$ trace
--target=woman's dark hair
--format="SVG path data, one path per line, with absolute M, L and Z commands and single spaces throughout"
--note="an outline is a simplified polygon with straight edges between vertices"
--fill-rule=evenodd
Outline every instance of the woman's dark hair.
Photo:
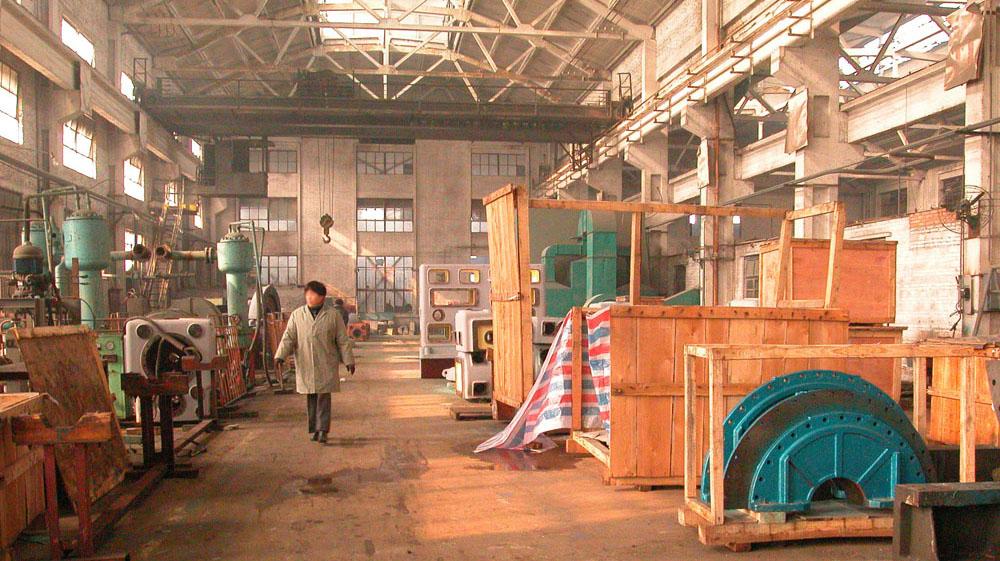
M 305 286 L 304 291 L 311 291 L 317 294 L 317 295 L 325 297 L 327 294 L 327 290 L 325 284 L 321 282 L 313 280 L 308 282 Z

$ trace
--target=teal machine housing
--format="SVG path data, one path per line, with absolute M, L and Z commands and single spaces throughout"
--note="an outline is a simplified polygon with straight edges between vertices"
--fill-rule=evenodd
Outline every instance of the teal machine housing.
M 218 270 L 226 275 L 226 299 L 228 314 L 233 315 L 239 315 L 241 326 L 246 326 L 248 319 L 248 295 L 249 283 L 248 274 L 256 268 L 256 261 L 253 243 L 245 234 L 239 231 L 229 231 L 217 244 L 216 256 Z
M 87 210 L 78 210 L 63 222 L 64 260 L 70 264 L 76 258 L 79 269 L 79 290 L 81 302 L 81 323 L 95 329 L 99 321 L 108 316 L 108 307 L 107 296 L 102 287 L 102 271 L 111 265 L 112 242 L 110 229 L 106 221 L 97 213 Z
M 572 307 L 581 305 L 596 297 L 600 301 L 613 300 L 618 293 L 618 279 L 619 257 L 628 253 L 619 249 L 617 242 L 617 228 L 613 217 L 607 220 L 597 220 L 591 211 L 581 211 L 577 227 L 578 244 L 555 244 L 543 249 L 541 261 L 545 272 L 546 317 L 563 317 Z M 568 278 L 568 286 L 555 279 Z M 568 265 L 568 275 L 565 269 Z

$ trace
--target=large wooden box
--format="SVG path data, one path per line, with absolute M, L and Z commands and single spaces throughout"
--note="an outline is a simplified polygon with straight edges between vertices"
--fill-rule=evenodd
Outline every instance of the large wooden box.
M 647 485 L 678 485 L 682 483 L 684 472 L 684 347 L 688 344 L 840 344 L 849 342 L 847 314 L 838 310 L 793 309 L 789 308 L 635 306 L 615 305 L 611 313 L 611 436 L 609 468 L 610 481 L 620 484 Z M 809 368 L 845 369 L 843 359 L 796 360 L 759 360 L 734 362 L 727 375 L 730 390 L 725 399 L 727 409 L 733 407 L 745 395 L 766 381 L 780 375 Z M 699 458 L 707 451 L 707 406 L 703 406 L 696 424 L 701 444 Z M 697 363 L 695 373 L 699 402 L 707 401 L 705 364 Z
M 877 386 L 898 402 L 901 397 L 901 359 L 891 358 L 868 358 L 864 359 L 848 358 L 845 362 L 845 372 L 862 376 Z M 902 333 L 906 328 L 895 326 L 882 326 L 852 325 L 849 329 L 848 343 L 853 344 L 897 344 L 902 342 Z
M 0 464 L 3 470 L 0 480 L 0 540 L 0 547 L 6 548 L 12 545 L 22 531 L 40 514 L 44 511 L 44 496 L 42 454 L 41 449 L 30 449 L 26 446 L 16 446 L 13 441 L 10 418 L 19 415 L 39 413 L 41 409 L 41 396 L 37 393 L 0 394 Z
M 927 391 L 929 398 L 929 407 L 928 438 L 935 442 L 957 446 L 960 442 L 962 419 L 960 397 L 961 383 L 960 359 L 937 358 L 932 361 L 931 387 Z M 978 369 L 975 374 L 974 391 L 975 397 L 974 414 L 976 445 L 1000 446 L 1000 424 L 992 408 L 992 400 L 988 378 L 984 369 Z
M 896 310 L 896 259 L 897 243 L 893 241 L 845 241 L 840 259 L 840 280 L 836 307 L 847 311 L 851 323 L 870 324 L 894 323 Z M 794 239 L 792 243 L 791 260 L 789 268 L 791 293 L 789 300 L 823 300 L 825 294 L 829 254 L 829 240 Z M 762 244 L 760 252 L 760 306 L 771 307 L 776 305 L 776 283 L 779 266 L 779 245 L 776 240 Z

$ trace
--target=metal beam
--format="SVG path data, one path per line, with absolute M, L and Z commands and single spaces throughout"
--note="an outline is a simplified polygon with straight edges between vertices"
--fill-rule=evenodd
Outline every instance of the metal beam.
M 485 35 L 502 35 L 537 38 L 593 39 L 621 41 L 639 40 L 627 33 L 587 32 L 560 30 L 542 30 L 526 25 L 511 27 L 467 26 L 463 27 L 442 25 L 409 24 L 394 20 L 384 19 L 369 23 L 290 20 L 282 19 L 258 18 L 250 15 L 237 18 L 125 16 L 125 25 L 180 26 L 184 27 L 249 28 L 289 28 L 332 29 L 336 30 L 353 29 L 388 31 L 442 32 L 453 33 L 477 33 Z

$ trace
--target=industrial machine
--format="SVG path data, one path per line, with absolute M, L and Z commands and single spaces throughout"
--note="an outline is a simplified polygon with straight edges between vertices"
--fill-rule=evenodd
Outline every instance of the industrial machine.
M 257 262 L 254 245 L 249 237 L 237 227 L 231 226 L 229 232 L 217 243 L 216 252 L 218 270 L 226 275 L 226 302 L 228 314 L 239 316 L 241 325 L 246 327 L 248 320 L 248 295 L 249 281 L 248 274 L 256 269 Z
M 155 379 L 166 373 L 178 373 L 182 371 L 181 360 L 186 356 L 194 356 L 200 364 L 209 362 L 217 355 L 215 330 L 210 318 L 153 319 L 144 317 L 129 320 L 125 327 L 124 344 L 124 371 Z M 199 421 L 198 409 L 199 387 L 205 403 L 211 398 L 211 373 L 204 371 L 189 377 L 188 394 L 174 398 L 173 416 L 176 421 Z
M 582 211 L 578 220 L 577 233 L 578 244 L 555 244 L 544 248 L 541 261 L 544 270 L 546 303 L 543 314 L 552 317 L 564 317 L 572 307 L 582 305 L 590 300 L 596 302 L 613 300 L 620 292 L 619 273 L 627 271 L 628 261 L 627 248 L 619 248 L 618 241 L 616 219 L 613 215 L 595 214 L 589 211 Z M 621 278 L 627 278 L 627 274 L 623 274 Z
M 813 502 L 828 499 L 846 499 L 862 507 L 878 509 L 892 508 L 896 484 L 922 483 L 935 480 L 935 467 L 924 442 L 898 404 L 874 385 L 857 376 L 826 370 L 811 370 L 793 373 L 773 379 L 752 392 L 731 410 L 723 423 L 725 495 L 725 509 L 747 509 L 758 512 L 806 512 Z M 710 501 L 709 462 L 705 460 L 701 488 L 702 500 Z
M 64 258 L 68 264 L 77 259 L 79 274 L 78 280 L 81 305 L 81 323 L 95 329 L 100 321 L 108 316 L 108 304 L 107 295 L 102 286 L 102 271 L 111 265 L 111 252 L 112 244 L 110 228 L 104 218 L 90 210 L 81 209 L 76 211 L 63 222 Z
M 105 370 L 108 378 L 109 388 L 114 399 L 113 405 L 116 416 L 120 419 L 128 419 L 134 411 L 134 405 L 129 397 L 125 393 L 122 387 L 122 375 L 124 371 L 124 340 L 122 334 L 117 330 L 100 330 L 97 334 L 98 353 L 105 366 Z
M 464 399 L 489 399 L 492 392 L 492 365 L 486 354 L 493 346 L 492 314 L 490 310 L 461 310 L 456 313 L 455 322 L 455 341 L 454 380 L 456 393 Z
M 421 265 L 418 272 L 420 348 L 421 375 L 424 379 L 441 377 L 444 370 L 452 367 L 455 357 L 455 315 L 461 310 L 490 310 L 489 293 L 489 266 L 484 264 L 453 264 L 449 265 Z M 546 296 L 543 287 L 544 276 L 540 265 L 534 265 L 530 267 L 532 307 L 534 316 L 541 316 L 545 308 Z
M 480 310 L 489 309 L 489 294 L 488 265 L 425 265 L 418 268 L 419 280 L 420 363 L 422 378 L 436 378 L 442 375 L 443 370 L 453 366 L 456 355 L 454 336 L 456 314 L 461 310 Z

